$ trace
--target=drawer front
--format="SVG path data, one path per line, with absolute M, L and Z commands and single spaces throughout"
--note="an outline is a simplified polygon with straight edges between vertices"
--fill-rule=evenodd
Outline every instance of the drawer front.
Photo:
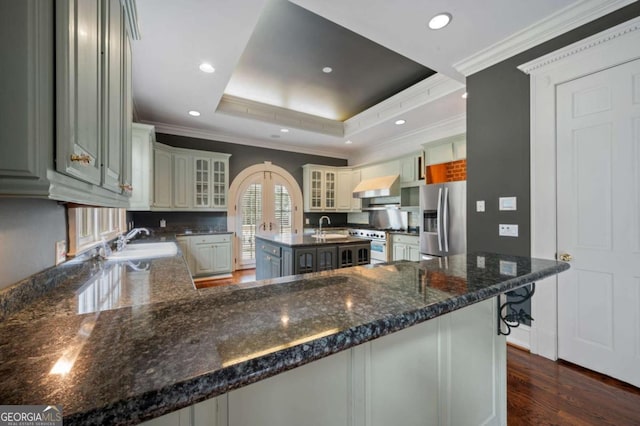
M 223 234 L 221 235 L 203 235 L 193 236 L 189 237 L 193 243 L 198 244 L 207 244 L 227 242 L 231 241 L 231 234 Z
M 281 256 L 280 251 L 281 251 L 281 247 L 262 242 L 260 242 L 259 245 L 259 249 L 264 252 L 268 253 L 274 256 L 279 257 Z
M 393 243 L 409 244 L 414 245 L 419 245 L 419 237 L 417 236 L 401 235 L 395 234 L 397 235 L 393 235 Z

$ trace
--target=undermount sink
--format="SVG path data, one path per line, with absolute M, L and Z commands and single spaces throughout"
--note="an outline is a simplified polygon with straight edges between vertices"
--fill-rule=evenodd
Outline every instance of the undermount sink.
M 313 238 L 322 239 L 344 239 L 349 237 L 349 235 L 333 233 L 328 233 L 330 234 L 326 234 L 320 235 L 316 234 L 312 235 Z
M 156 243 L 143 243 L 127 245 L 124 249 L 118 252 L 114 251 L 111 255 L 107 257 L 107 260 L 130 260 L 150 258 L 155 258 L 175 256 L 178 251 L 177 245 L 173 242 L 160 242 Z

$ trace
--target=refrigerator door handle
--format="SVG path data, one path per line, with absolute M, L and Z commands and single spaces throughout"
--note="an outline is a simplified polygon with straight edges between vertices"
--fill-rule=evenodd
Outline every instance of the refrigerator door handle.
M 438 246 L 440 253 L 442 250 L 442 214 L 442 187 L 440 187 L 439 190 L 438 194 L 437 215 L 437 230 Z
M 444 251 L 448 253 L 448 210 L 449 202 L 448 195 L 449 189 L 445 187 L 444 197 L 443 202 L 443 233 Z

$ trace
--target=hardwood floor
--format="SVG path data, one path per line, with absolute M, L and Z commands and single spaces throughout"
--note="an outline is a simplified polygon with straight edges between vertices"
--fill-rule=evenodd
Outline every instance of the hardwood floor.
M 595 426 L 605 425 L 626 426 L 640 426 L 640 389 L 603 375 L 563 361 L 555 362 L 508 345 L 507 354 L 507 392 L 508 426 L 566 425 Z M 195 284 L 199 288 L 227 285 L 255 280 L 255 269 L 234 271 L 231 278 L 199 281 Z
M 564 361 L 555 362 L 509 346 L 507 352 L 507 401 L 509 426 L 530 425 L 640 425 L 640 389 L 611 378 Z
M 244 282 L 255 281 L 255 269 L 248 269 L 246 270 L 239 270 L 232 272 L 232 277 L 227 278 L 215 279 L 206 279 L 194 281 L 196 288 L 203 288 L 220 286 L 227 285 Z

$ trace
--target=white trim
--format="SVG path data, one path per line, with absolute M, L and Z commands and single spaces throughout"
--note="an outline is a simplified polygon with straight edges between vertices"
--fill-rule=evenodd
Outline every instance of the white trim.
M 360 166 L 373 163 L 391 158 L 395 158 L 422 150 L 422 145 L 434 141 L 466 132 L 466 112 L 441 121 L 389 140 L 385 140 L 377 144 L 370 144 L 364 149 L 350 155 L 348 160 L 350 167 Z
M 232 265 L 234 272 L 237 268 L 237 261 L 239 253 L 238 235 L 235 231 L 236 227 L 236 211 L 238 203 L 239 191 L 245 181 L 254 174 L 269 172 L 275 173 L 283 177 L 287 184 L 292 190 L 290 194 L 292 198 L 294 217 L 293 226 L 294 232 L 302 234 L 303 230 L 303 197 L 301 188 L 295 178 L 286 170 L 269 162 L 265 162 L 250 166 L 238 173 L 231 184 L 228 191 L 227 229 L 233 233 L 233 260 Z
M 293 110 L 246 99 L 235 96 L 224 94 L 217 107 L 216 112 L 223 114 L 270 123 L 275 123 L 281 126 L 290 127 L 333 136 L 344 137 L 344 126 L 342 122 Z
M 605 15 L 634 2 L 636 0 L 580 0 L 494 44 L 454 64 L 454 68 L 463 75 L 468 76 L 520 53 Z
M 208 130 L 178 126 L 160 122 L 143 120 L 140 122 L 155 126 L 156 130 L 156 134 L 161 133 L 202 139 L 236 144 L 270 149 L 282 151 L 287 151 L 313 155 L 326 156 L 332 158 L 346 159 L 345 154 L 329 150 L 321 150 L 304 147 L 299 145 L 289 144 L 280 140 L 278 142 L 246 137 L 233 136 Z
M 133 40 L 139 40 L 141 39 L 137 13 L 136 0 L 121 0 L 121 4 L 124 9 L 125 13 L 126 26 L 130 37 Z
M 557 85 L 636 59 L 640 58 L 640 33 L 637 29 L 640 17 L 632 20 L 520 66 L 520 70 L 528 70 L 531 74 L 531 133 L 530 138 L 531 160 L 531 253 L 533 257 L 555 258 L 557 243 L 557 225 L 555 213 L 557 209 L 556 188 L 556 89 Z M 530 336 L 531 352 L 552 359 L 557 359 L 557 278 L 553 277 L 539 281 L 532 302 L 532 316 L 537 320 L 532 323 Z
M 430 103 L 461 89 L 466 86 L 459 82 L 441 74 L 435 74 L 389 98 L 352 117 L 344 122 L 344 136 L 347 138 L 357 133 L 382 123 L 416 108 Z
M 511 329 L 511 334 L 508 335 L 506 340 L 509 343 L 528 350 L 530 349 L 530 326 L 520 325 L 519 327 Z

